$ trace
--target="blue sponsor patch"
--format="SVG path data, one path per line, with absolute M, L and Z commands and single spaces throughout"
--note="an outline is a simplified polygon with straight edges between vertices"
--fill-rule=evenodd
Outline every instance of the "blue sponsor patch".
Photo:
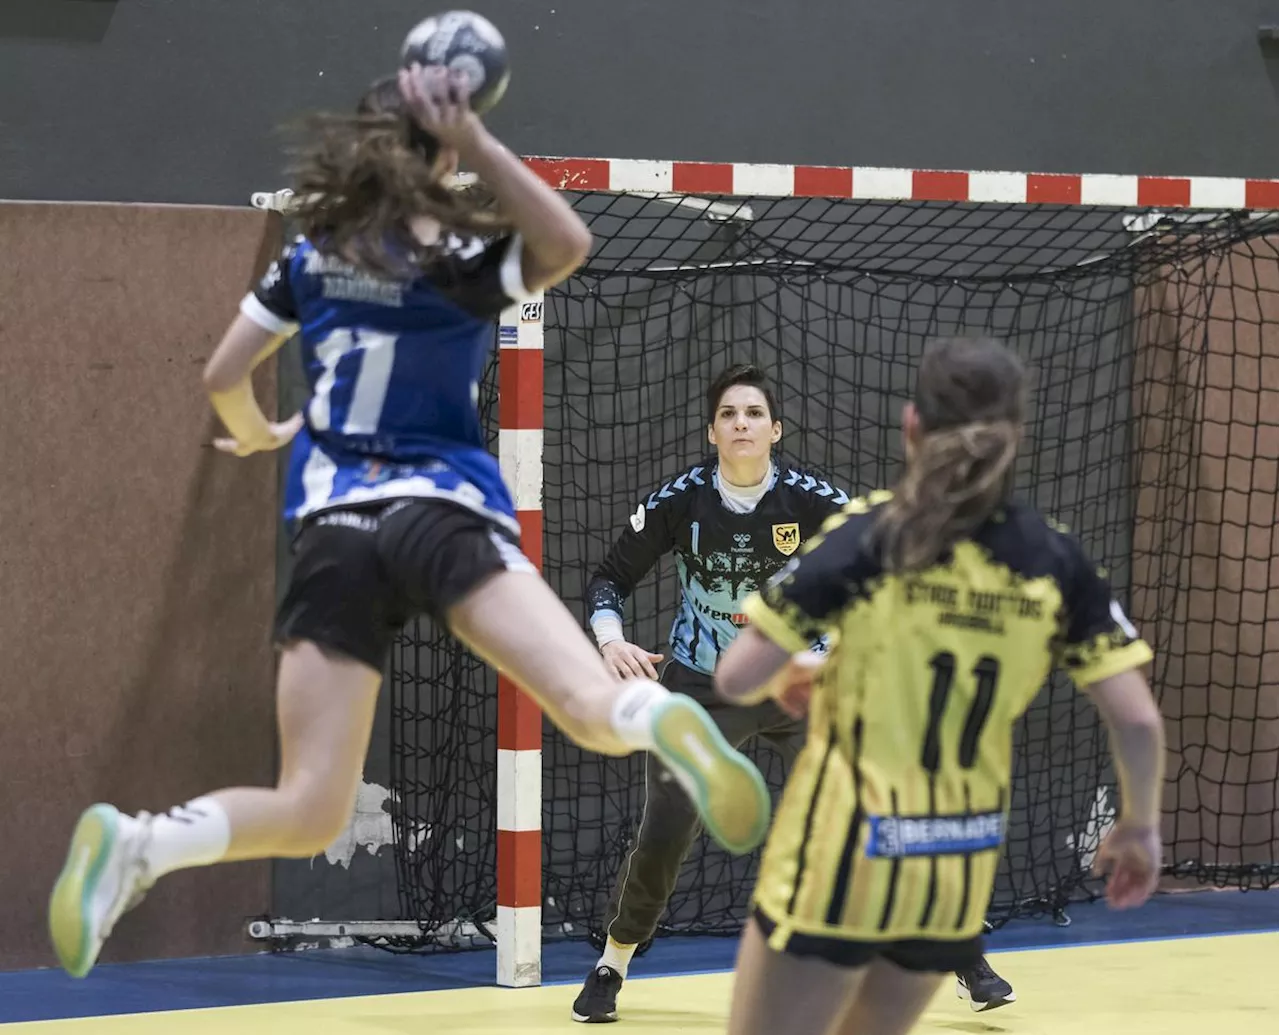
M 964 815 L 919 817 L 869 817 L 870 833 L 866 847 L 867 857 L 893 858 L 961 854 L 969 854 L 999 847 L 1004 842 L 1006 822 L 1003 812 Z
M 506 325 L 499 325 L 499 345 L 515 345 L 518 339 L 518 332 L 516 326 Z

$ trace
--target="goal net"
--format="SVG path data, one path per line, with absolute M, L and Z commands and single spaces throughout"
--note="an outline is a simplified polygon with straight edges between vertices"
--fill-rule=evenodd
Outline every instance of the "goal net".
M 1069 527 L 1108 569 L 1121 601 L 1156 651 L 1152 682 L 1168 724 L 1170 759 L 1164 809 L 1167 880 L 1255 888 L 1276 883 L 1277 669 L 1276 523 L 1277 249 L 1274 185 L 1200 181 L 843 171 L 634 163 L 629 177 L 603 163 L 541 163 L 539 171 L 566 189 L 596 237 L 591 259 L 570 281 L 547 294 L 542 316 L 544 352 L 542 505 L 544 575 L 580 617 L 585 583 L 639 501 L 707 454 L 703 391 L 725 365 L 750 360 L 769 372 L 780 396 L 783 453 L 855 493 L 892 484 L 900 463 L 899 418 L 926 340 L 936 335 L 984 333 L 1007 339 L 1030 367 L 1030 417 L 1017 471 L 1017 493 Z M 422 925 L 421 943 L 461 944 L 493 938 L 498 889 L 497 677 L 425 619 L 408 628 L 397 644 L 391 681 L 394 828 L 403 910 Z M 1088 868 L 1118 804 L 1103 731 L 1090 704 L 1060 677 L 1047 682 L 1017 730 L 1011 822 L 990 919 L 1063 912 L 1098 891 Z M 542 746 L 541 915 L 543 937 L 599 937 L 609 891 L 632 840 L 643 804 L 642 759 L 608 759 L 578 750 L 546 722 Z M 659 932 L 734 934 L 743 921 L 757 859 L 730 857 L 704 838 L 694 848 Z M 627 602 L 626 632 L 635 643 L 663 652 L 678 593 L 673 563 L 662 563 Z M 499 417 L 495 363 L 481 397 L 496 449 Z M 751 747 L 774 789 L 785 776 L 770 747 Z

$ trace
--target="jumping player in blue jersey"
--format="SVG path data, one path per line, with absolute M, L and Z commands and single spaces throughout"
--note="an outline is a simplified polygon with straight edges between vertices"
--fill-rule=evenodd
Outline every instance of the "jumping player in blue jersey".
M 735 852 L 758 845 L 768 824 L 769 798 L 759 772 L 726 742 L 700 705 L 646 678 L 618 682 L 570 613 L 521 553 L 513 504 L 484 439 L 477 408 L 478 385 L 499 310 L 570 275 L 590 250 L 591 235 L 569 205 L 490 135 L 472 112 L 462 81 L 442 70 L 417 67 L 373 85 L 354 116 L 327 116 L 300 160 L 296 185 L 303 238 L 288 247 L 249 296 L 203 371 L 212 404 L 230 433 L 217 447 L 240 457 L 292 444 L 284 514 L 295 527 L 293 573 L 277 617 L 280 771 L 276 787 L 223 789 L 158 815 L 127 816 L 108 804 L 93 805 L 81 817 L 49 905 L 50 934 L 62 966 L 75 977 L 89 972 L 115 922 L 160 876 L 178 869 L 235 860 L 314 856 L 340 834 L 354 806 L 388 647 L 405 620 L 428 613 L 535 697 L 561 729 L 582 746 L 610 755 L 652 750 L 685 789 L 714 835 Z M 267 421 L 254 399 L 251 371 L 297 330 L 311 395 L 301 414 L 278 424 Z M 497 200 L 495 210 L 461 198 L 446 185 L 460 159 L 479 175 Z

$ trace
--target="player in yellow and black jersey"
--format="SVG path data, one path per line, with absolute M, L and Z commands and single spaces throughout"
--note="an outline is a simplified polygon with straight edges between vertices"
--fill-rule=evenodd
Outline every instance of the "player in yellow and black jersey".
M 1095 701 L 1110 731 L 1122 792 L 1122 817 L 1098 854 L 1112 869 L 1107 896 L 1118 909 L 1142 904 L 1154 889 L 1161 861 L 1158 825 L 1163 752 L 1160 716 L 1139 668 L 1153 657 L 1076 541 L 1009 497 L 1012 466 L 1021 434 L 1025 376 L 1016 356 L 991 339 L 948 339 L 932 343 L 921 363 L 915 401 L 903 410 L 907 465 L 897 488 L 848 506 L 745 607 L 751 624 L 722 657 L 715 679 L 721 695 L 743 704 L 773 696 L 790 711 L 810 713 L 806 745 L 793 770 L 767 844 L 739 959 L 730 1030 L 734 1035 L 907 1032 L 948 972 L 969 967 L 981 956 L 983 922 L 1001 853 L 1010 798 L 1012 729 L 1057 664 Z M 821 634 L 833 643 L 825 663 L 806 649 Z

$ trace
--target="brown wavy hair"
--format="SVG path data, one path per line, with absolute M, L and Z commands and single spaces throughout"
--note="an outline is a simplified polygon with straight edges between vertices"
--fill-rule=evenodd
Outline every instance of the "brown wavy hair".
M 1021 439 L 1025 405 L 1025 371 L 1019 359 L 1000 342 L 990 338 L 946 338 L 933 341 L 927 346 L 918 374 L 915 401 L 921 432 L 891 499 L 879 511 L 873 531 L 886 571 L 915 570 L 932 564 L 956 543 L 972 534 L 1006 501 L 1012 484 L 1012 468 Z
M 295 150 L 291 171 L 296 204 L 293 214 L 301 231 L 319 250 L 340 256 L 378 275 L 402 276 L 432 262 L 439 249 L 425 247 L 413 236 L 409 221 L 418 216 L 431 216 L 446 228 L 463 233 L 483 235 L 504 232 L 511 226 L 483 190 L 455 191 L 445 184 L 437 168 L 440 144 L 408 115 L 394 75 L 377 80 L 365 93 L 354 114 L 319 113 L 304 121 L 305 142 Z

